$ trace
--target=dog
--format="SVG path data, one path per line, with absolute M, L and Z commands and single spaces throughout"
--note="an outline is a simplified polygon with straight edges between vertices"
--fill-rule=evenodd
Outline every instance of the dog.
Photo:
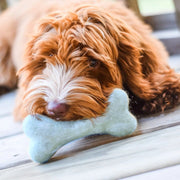
M 130 99 L 130 109 L 136 115 L 145 115 L 163 111 L 173 107 L 180 103 L 180 75 L 170 68 L 167 61 L 168 54 L 163 44 L 152 36 L 150 27 L 137 18 L 134 13 L 123 5 L 123 3 L 113 1 L 91 0 L 33 0 L 31 1 L 23 0 L 13 7 L 2 13 L 0 17 L 0 89 L 1 93 L 6 89 L 12 89 L 18 86 L 18 91 L 14 113 L 15 120 L 23 120 L 27 114 L 44 114 L 56 120 L 63 120 L 65 121 L 97 117 L 101 115 L 105 112 L 108 105 L 107 100 L 114 88 L 120 88 L 126 90 Z

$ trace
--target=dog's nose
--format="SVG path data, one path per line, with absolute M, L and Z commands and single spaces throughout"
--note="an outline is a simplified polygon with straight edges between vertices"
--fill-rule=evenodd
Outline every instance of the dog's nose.
M 49 111 L 50 115 L 57 116 L 64 116 L 67 112 L 69 108 L 69 106 L 67 104 L 58 102 L 56 101 L 51 101 L 53 102 L 49 102 L 47 107 L 48 113 Z

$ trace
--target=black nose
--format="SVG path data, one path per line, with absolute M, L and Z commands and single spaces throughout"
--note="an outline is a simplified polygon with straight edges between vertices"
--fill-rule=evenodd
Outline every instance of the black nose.
M 65 115 L 67 112 L 69 108 L 69 106 L 67 104 L 58 102 L 59 101 L 51 101 L 53 102 L 49 102 L 47 108 L 49 114 L 55 116 L 65 116 Z

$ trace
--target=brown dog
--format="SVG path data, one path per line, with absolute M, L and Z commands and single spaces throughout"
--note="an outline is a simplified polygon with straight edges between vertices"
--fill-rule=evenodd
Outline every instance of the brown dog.
M 15 119 L 21 120 L 28 114 L 32 114 L 36 113 L 45 114 L 57 120 L 72 120 L 95 117 L 104 113 L 107 106 L 107 99 L 114 88 L 124 88 L 129 94 L 131 101 L 131 110 L 136 114 L 150 114 L 170 108 L 180 103 L 180 76 L 173 71 L 169 66 L 167 62 L 168 56 L 164 46 L 159 41 L 152 37 L 150 28 L 142 22 L 129 10 L 122 4 L 118 2 L 85 0 L 84 1 L 70 0 L 66 2 L 62 0 L 23 0 L 22 2 L 4 12 L 0 17 L 0 80 L 1 92 L 4 88 L 14 88 L 17 84 L 16 73 L 18 70 L 19 80 L 19 90 L 16 102 L 15 113 Z

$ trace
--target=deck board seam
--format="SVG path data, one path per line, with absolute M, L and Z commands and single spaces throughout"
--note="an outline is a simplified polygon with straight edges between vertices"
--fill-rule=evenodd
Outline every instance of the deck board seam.
M 0 141 L 1 140 L 8 138 L 12 138 L 10 137 L 15 136 L 22 134 L 24 134 L 24 133 L 22 130 L 21 132 L 19 132 L 5 136 L 0 137 Z

